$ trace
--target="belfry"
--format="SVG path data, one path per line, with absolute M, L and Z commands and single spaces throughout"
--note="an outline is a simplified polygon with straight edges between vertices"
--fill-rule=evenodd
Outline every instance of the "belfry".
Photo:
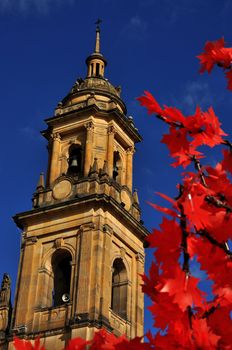
M 91 339 L 94 332 L 102 328 L 119 336 L 124 334 L 129 338 L 143 335 L 143 323 L 144 303 L 140 276 L 144 271 L 144 241 L 148 233 L 140 218 L 140 209 L 137 191 L 133 191 L 133 168 L 134 144 L 141 141 L 141 137 L 133 122 L 133 117 L 127 117 L 126 106 L 120 97 L 121 87 L 115 87 L 104 77 L 107 62 L 100 50 L 100 29 L 97 23 L 95 50 L 86 60 L 87 68 L 87 75 L 85 79 L 79 78 L 65 98 L 58 104 L 52 117 L 45 120 L 47 127 L 42 133 L 48 142 L 48 167 L 45 181 L 42 172 L 33 199 L 33 209 L 14 216 L 15 223 L 22 231 L 21 249 L 14 305 L 12 313 L 10 303 L 10 277 L 5 273 L 0 291 L 0 349 L 13 349 L 13 335 L 32 341 L 39 336 L 47 350 L 62 350 L 70 339 L 77 337 Z

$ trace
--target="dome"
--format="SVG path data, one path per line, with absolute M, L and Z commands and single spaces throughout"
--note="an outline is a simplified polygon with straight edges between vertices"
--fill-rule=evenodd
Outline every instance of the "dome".
M 84 92 L 86 92 L 90 90 L 100 90 L 103 92 L 107 92 L 118 97 L 120 97 L 121 88 L 119 87 L 114 87 L 108 80 L 108 79 L 101 77 L 89 77 L 85 79 L 77 79 L 77 80 L 72 88 L 70 92 L 72 94 Z

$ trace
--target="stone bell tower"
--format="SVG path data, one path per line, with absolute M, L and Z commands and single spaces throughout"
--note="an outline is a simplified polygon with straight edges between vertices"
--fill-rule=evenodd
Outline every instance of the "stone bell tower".
M 142 139 L 134 125 L 132 117 L 126 117 L 126 106 L 120 97 L 121 87 L 114 87 L 104 76 L 107 61 L 100 51 L 100 29 L 97 25 L 95 51 L 87 59 L 87 77 L 76 81 L 70 92 L 58 105 L 53 116 L 45 120 L 48 128 L 41 133 L 48 140 L 48 166 L 46 182 L 42 173 L 33 197 L 33 209 L 16 215 L 13 219 L 22 231 L 22 241 L 15 300 L 10 329 L 6 338 L 9 343 L 9 349 L 13 349 L 12 342 L 13 335 L 32 340 L 39 335 L 47 350 L 62 350 L 70 339 L 79 336 L 89 340 L 97 329 L 103 328 L 118 335 L 125 334 L 130 338 L 143 335 L 143 320 L 144 304 L 140 276 L 144 271 L 144 242 L 147 232 L 140 219 L 140 210 L 137 192 L 133 192 L 132 177 L 134 145 Z

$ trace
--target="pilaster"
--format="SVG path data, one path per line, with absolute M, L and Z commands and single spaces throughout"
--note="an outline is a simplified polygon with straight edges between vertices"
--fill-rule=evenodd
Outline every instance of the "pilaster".
M 108 142 L 107 155 L 108 165 L 109 177 L 112 178 L 113 174 L 113 166 L 114 148 L 114 144 L 115 128 L 113 126 L 109 126 L 107 132 L 108 130 Z
M 88 176 L 92 160 L 92 156 L 93 140 L 93 133 L 94 127 L 92 122 L 89 122 L 85 124 L 86 132 L 86 138 L 85 151 L 85 155 L 84 172 L 84 176 Z
M 60 152 L 60 137 L 59 133 L 55 133 L 51 135 L 52 141 L 52 150 L 50 167 L 49 182 L 50 186 L 56 178 L 57 178 L 59 169 L 58 167 Z
M 132 187 L 133 169 L 133 161 L 134 147 L 130 146 L 132 147 L 128 147 L 127 152 L 127 158 L 126 175 L 126 184 L 128 188 L 132 191 Z

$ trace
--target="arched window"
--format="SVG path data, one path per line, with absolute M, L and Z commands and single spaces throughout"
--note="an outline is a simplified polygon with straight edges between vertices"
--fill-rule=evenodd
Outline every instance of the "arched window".
M 118 182 L 120 182 L 121 170 L 121 159 L 118 151 L 116 151 L 114 152 L 113 163 L 113 179 Z
M 71 270 L 71 259 L 72 261 L 71 255 L 68 251 L 60 249 L 56 251 L 53 255 L 52 260 L 52 268 L 54 277 L 53 290 L 53 306 L 57 306 L 61 305 L 65 302 L 63 297 L 66 293 L 66 298 L 70 294 L 70 290 Z
M 80 176 L 82 172 L 82 149 L 80 145 L 71 145 L 69 149 L 68 169 L 68 174 L 74 176 Z
M 121 258 L 116 258 L 113 264 L 112 283 L 112 291 L 111 308 L 114 312 L 120 316 L 125 319 L 127 318 L 127 295 L 128 283 L 127 272 L 124 264 Z

